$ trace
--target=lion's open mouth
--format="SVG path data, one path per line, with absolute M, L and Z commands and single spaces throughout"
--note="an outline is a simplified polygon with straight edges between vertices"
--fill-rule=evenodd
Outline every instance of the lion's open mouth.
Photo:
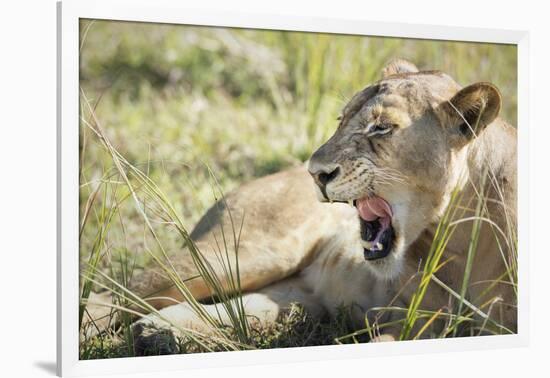
M 395 233 L 392 224 L 392 218 L 393 214 L 390 205 L 382 198 L 376 196 L 372 197 L 366 197 L 353 201 L 353 205 L 357 208 L 360 220 L 360 231 L 364 253 L 365 260 L 374 260 L 386 257 L 391 251 L 395 237 Z

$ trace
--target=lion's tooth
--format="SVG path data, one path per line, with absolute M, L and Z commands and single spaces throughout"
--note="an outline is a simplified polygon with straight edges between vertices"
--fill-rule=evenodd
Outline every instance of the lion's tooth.
M 353 207 L 353 200 L 349 200 L 348 203 L 349 205 Z
M 369 250 L 373 250 L 374 244 L 373 246 L 373 242 L 367 241 L 362 240 L 362 243 L 363 247 Z
M 367 241 L 361 240 L 363 247 L 369 250 L 376 251 L 384 250 L 383 249 L 383 244 L 379 242 L 369 241 Z

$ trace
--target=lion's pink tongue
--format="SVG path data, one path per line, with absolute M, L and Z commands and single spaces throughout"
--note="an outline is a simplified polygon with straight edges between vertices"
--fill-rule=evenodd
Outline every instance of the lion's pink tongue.
M 391 208 L 387 202 L 383 199 L 379 197 L 374 197 L 370 198 L 366 197 L 356 201 L 356 206 L 358 210 L 360 216 L 363 220 L 368 221 L 373 221 L 379 218 L 385 218 L 389 220 L 393 216 Z

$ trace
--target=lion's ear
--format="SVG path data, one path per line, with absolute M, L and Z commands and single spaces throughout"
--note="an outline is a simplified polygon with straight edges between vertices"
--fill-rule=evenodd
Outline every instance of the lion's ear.
M 452 138 L 456 145 L 460 147 L 466 144 L 484 130 L 486 126 L 493 122 L 498 115 L 501 107 L 501 96 L 499 90 L 493 85 L 489 83 L 476 83 L 462 89 L 449 100 L 441 105 L 441 120 L 444 126 L 451 132 Z
M 394 59 L 389 62 L 386 65 L 382 70 L 382 74 L 383 78 L 393 75 L 407 73 L 412 73 L 419 72 L 418 68 L 412 63 L 406 60 L 402 59 Z

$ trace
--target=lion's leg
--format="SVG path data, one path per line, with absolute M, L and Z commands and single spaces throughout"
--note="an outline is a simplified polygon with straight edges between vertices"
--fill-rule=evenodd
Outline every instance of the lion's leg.
M 228 283 L 232 280 L 228 275 L 230 263 L 233 275 L 236 275 L 236 262 L 238 256 L 239 266 L 239 281 L 242 292 L 260 292 L 264 288 L 286 279 L 300 271 L 311 263 L 327 241 L 336 232 L 335 219 L 339 219 L 342 208 L 324 206 L 318 202 L 311 185 L 311 178 L 303 167 L 262 178 L 247 184 L 218 202 L 202 217 L 190 235 L 201 255 L 194 258 L 189 248 L 173 253 L 170 265 L 192 296 L 199 300 L 216 296 L 194 264 L 198 257 L 216 278 L 224 292 L 229 292 L 234 286 Z M 128 289 L 158 310 L 179 302 L 183 302 L 185 298 L 168 273 L 159 267 L 148 267 L 145 271 L 132 279 Z M 111 311 L 107 306 L 99 317 L 107 314 Z
M 173 353 L 177 352 L 173 338 L 172 333 L 176 336 L 181 336 L 190 331 L 206 335 L 215 334 L 215 327 L 198 315 L 189 303 L 184 302 L 164 308 L 155 314 L 149 314 L 134 324 L 135 349 L 137 354 L 157 353 Z M 244 294 L 242 300 L 244 311 L 249 322 L 253 326 L 266 326 L 275 322 L 284 311 L 290 309 L 292 303 L 300 303 L 311 316 L 320 317 L 325 313 L 325 309 L 309 291 L 302 287 L 301 282 L 295 278 L 289 278 L 267 287 L 256 292 Z M 232 319 L 222 304 L 201 305 L 201 310 L 225 326 L 232 326 Z M 233 308 L 237 308 L 238 299 L 234 299 L 231 304 Z
M 249 243 L 243 242 L 239 248 L 239 261 L 240 283 L 243 292 L 258 292 L 273 282 L 277 282 L 298 269 L 301 261 L 294 261 L 289 258 L 279 259 L 279 250 L 266 248 L 261 252 L 257 251 L 261 246 L 249 247 Z M 177 303 L 185 301 L 185 297 L 180 289 L 166 271 L 159 267 L 151 267 L 136 275 L 131 281 L 127 289 L 131 294 L 127 296 L 137 302 L 142 302 L 137 305 L 130 305 L 130 311 L 144 313 L 143 301 L 158 310 L 172 306 Z M 87 336 L 93 336 L 106 330 L 108 326 L 116 323 L 112 316 L 113 304 L 117 304 L 117 295 L 107 291 L 100 294 L 92 293 L 89 298 L 82 328 Z M 190 251 L 183 251 L 180 256 L 173 258 L 172 265 L 176 272 L 180 285 L 184 285 L 189 294 L 197 300 L 209 298 L 216 294 L 202 277 L 189 255 Z M 203 255 L 203 259 L 222 286 L 222 290 L 227 293 L 231 290 L 230 279 L 227 273 L 227 268 L 220 263 L 221 258 L 211 251 L 213 246 L 203 241 L 198 241 L 197 246 Z M 313 250 L 307 253 L 313 254 L 316 248 L 320 248 L 322 244 L 307 247 Z M 234 250 L 229 250 L 229 258 L 235 258 Z M 235 262 L 231 261 L 233 273 L 236 277 Z

